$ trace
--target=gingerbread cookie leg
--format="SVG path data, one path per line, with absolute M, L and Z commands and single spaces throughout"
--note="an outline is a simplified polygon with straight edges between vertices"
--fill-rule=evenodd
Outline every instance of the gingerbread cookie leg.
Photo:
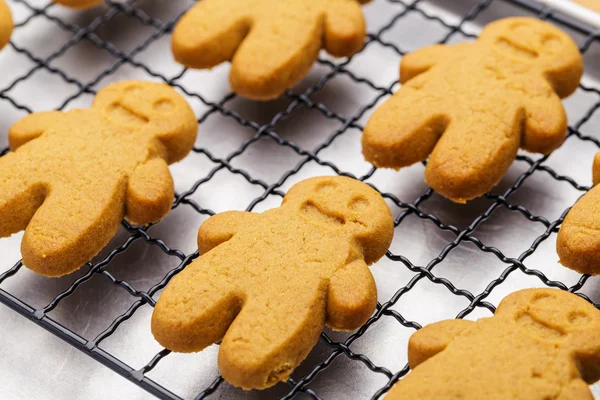
M 337 57 L 348 56 L 358 51 L 363 45 L 366 32 L 366 28 L 362 11 L 358 2 L 343 0 L 331 0 L 329 5 L 326 9 L 325 25 L 324 44 L 324 48 L 331 54 Z M 365 3 L 370 0 L 360 2 Z
M 328 293 L 327 308 L 327 325 L 336 330 L 342 330 L 351 331 L 364 324 L 374 311 L 377 303 L 377 291 L 374 279 L 364 260 L 356 260 L 337 270 L 330 280 Z
M 126 199 L 126 218 L 132 222 L 138 224 L 145 224 L 158 221 L 166 215 L 170 210 L 174 197 L 174 183 L 166 162 L 163 158 L 154 158 L 141 165 L 138 165 L 129 180 L 127 188 Z
M 230 76 L 230 83 L 233 91 L 245 97 L 258 100 L 267 100 L 276 98 L 299 81 L 305 76 L 316 59 L 320 50 L 323 31 L 323 22 L 311 13 L 305 13 L 286 20 L 284 26 L 277 20 L 261 19 L 257 20 L 233 58 Z M 273 3 L 273 7 L 280 7 L 285 8 L 286 3 Z M 277 32 L 276 38 L 273 37 L 273 31 Z M 286 14 L 283 10 L 279 14 Z
M 503 115 L 501 110 L 494 116 L 490 110 L 482 109 L 471 109 L 472 118 L 467 121 L 457 118 L 452 119 L 430 156 L 425 172 L 425 180 L 435 191 L 456 202 L 462 203 L 484 194 L 500 181 L 502 177 L 514 160 L 520 144 L 520 130 L 521 119 L 519 115 L 511 112 L 509 106 L 508 115 Z M 496 119 L 496 124 L 490 124 L 490 119 Z M 466 115 L 464 110 L 461 115 Z
M 473 325 L 472 321 L 456 319 L 454 320 L 447 320 L 427 325 L 416 332 L 409 338 L 408 353 L 408 358 L 409 366 L 414 369 L 418 365 L 440 352 L 444 350 L 454 337 Z
M 24 234 L 21 247 L 24 265 L 36 272 L 46 276 L 59 276 L 70 273 L 95 256 L 100 249 L 105 246 L 116 231 L 123 216 L 123 208 L 125 189 L 125 182 L 100 181 L 92 183 L 93 187 L 85 187 L 84 183 L 70 187 L 53 187 L 31 220 Z
M 237 293 L 225 268 L 218 267 L 204 256 L 189 266 L 172 280 L 162 294 L 156 306 L 152 316 L 151 329 L 154 336 L 159 343 L 171 350 L 179 352 L 192 352 L 199 351 L 212 344 L 222 339 L 230 325 L 241 309 L 242 303 L 241 293 Z
M 291 287 L 287 285 L 278 289 L 278 277 L 274 276 L 264 282 L 265 287 L 269 287 L 268 294 L 258 293 L 249 294 L 241 311 L 230 327 L 222 341 L 218 360 L 219 370 L 225 379 L 236 386 L 248 389 L 260 389 L 269 387 L 280 381 L 286 380 L 295 368 L 308 354 L 317 341 L 325 320 L 324 309 L 326 282 L 315 277 L 301 282 Z
M 175 59 L 180 63 L 190 68 L 211 68 L 223 62 L 231 60 L 238 47 L 247 34 L 250 28 L 250 22 L 245 16 L 244 3 L 224 2 L 217 0 L 204 0 L 195 4 L 181 19 L 174 29 L 172 39 L 172 49 Z
M 427 159 L 447 126 L 448 121 L 443 112 L 435 113 L 430 110 L 441 110 L 441 103 L 426 96 L 419 96 L 416 90 L 409 90 L 408 88 L 401 93 L 396 94 L 375 111 L 365 127 L 362 142 L 363 153 L 367 161 L 378 167 L 399 169 Z
M 213 248 L 231 239 L 238 229 L 243 226 L 259 219 L 259 214 L 250 212 L 234 211 L 229 211 L 213 215 L 200 226 L 198 233 L 198 247 L 201 254 L 205 254 Z

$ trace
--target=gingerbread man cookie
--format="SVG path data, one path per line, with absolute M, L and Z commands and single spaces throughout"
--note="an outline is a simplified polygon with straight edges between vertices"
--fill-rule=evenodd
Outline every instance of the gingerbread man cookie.
M 365 24 L 359 3 L 365 3 L 370 0 L 202 0 L 192 7 L 182 18 L 175 28 L 172 37 L 172 48 L 175 59 L 188 68 L 210 68 L 227 61 L 231 61 L 230 83 L 233 91 L 245 97 L 258 100 L 267 100 L 276 98 L 299 81 L 307 74 L 318 55 L 320 49 L 324 48 L 333 56 L 350 56 L 360 49 L 364 42 L 365 34 Z
M 443 321 L 426 326 L 412 335 L 409 341 L 409 364 L 413 371 L 394 386 L 386 397 L 387 400 L 446 399 L 479 400 L 483 399 L 540 400 L 594 400 L 588 386 L 600 379 L 600 311 L 579 296 L 555 289 L 526 289 L 511 294 L 503 300 L 492 318 L 484 318 L 475 322 L 458 320 Z
M 70 8 L 82 10 L 97 6 L 103 3 L 103 0 L 52 0 L 56 3 Z
M 11 35 L 14 27 L 11 10 L 10 9 L 4 0 L 0 0 L 0 49 L 4 47 L 10 40 Z
M 600 152 L 595 157 L 593 167 L 593 182 L 595 186 L 576 203 L 567 215 L 558 233 L 557 242 L 557 251 L 562 264 L 581 273 L 596 275 L 600 274 L 600 185 Z
M 381 196 L 366 184 L 346 177 L 319 177 L 302 181 L 291 188 L 280 207 L 258 214 L 247 212 L 225 212 L 209 218 L 198 230 L 198 245 L 202 256 L 173 279 L 159 298 L 152 317 L 152 331 L 157 341 L 167 348 L 179 352 L 195 352 L 221 340 L 218 362 L 222 377 L 234 385 L 246 389 L 267 388 L 287 378 L 314 346 L 325 324 L 336 330 L 353 330 L 362 325 L 374 311 L 377 300 L 375 282 L 367 266 L 385 255 L 393 235 L 393 219 L 389 208 Z
M 487 25 L 477 41 L 449 46 L 437 45 L 423 48 L 402 58 L 400 76 L 403 86 L 372 115 L 365 128 L 362 140 L 364 157 L 376 166 L 398 169 L 429 158 L 425 173 L 425 181 L 441 195 L 461 203 L 484 194 L 498 183 L 515 158 L 519 147 L 532 152 L 547 154 L 559 146 L 566 136 L 567 118 L 560 100 L 576 90 L 583 70 L 582 58 L 575 43 L 567 34 L 549 23 L 535 19 L 518 17 L 502 19 Z
M 140 81 L 125 81 L 112 84 L 99 91 L 94 100 L 92 108 L 72 110 L 64 113 L 56 111 L 34 113 L 16 122 L 9 130 L 9 142 L 12 152 L 0 158 L 0 238 L 25 229 L 21 249 L 24 265 L 41 275 L 60 276 L 76 270 L 100 251 L 115 233 L 123 217 L 134 223 L 143 224 L 157 221 L 169 212 L 174 195 L 173 182 L 167 164 L 180 160 L 191 150 L 196 137 L 197 125 L 194 114 L 184 98 L 167 85 Z

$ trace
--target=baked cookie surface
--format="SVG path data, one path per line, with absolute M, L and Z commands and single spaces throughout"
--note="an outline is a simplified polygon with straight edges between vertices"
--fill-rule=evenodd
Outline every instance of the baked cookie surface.
M 550 399 L 573 400 L 594 399 L 588 385 L 600 379 L 600 311 L 579 296 L 555 289 L 526 289 L 508 295 L 500 304 L 494 316 L 476 321 L 450 320 L 427 325 L 412 335 L 409 341 L 409 364 L 414 370 L 392 388 L 385 398 L 389 400 L 428 399 L 448 400 L 452 399 L 475 400 L 485 399 L 544 400 Z
M 0 49 L 4 47 L 10 40 L 14 26 L 12 15 L 11 11 L 7 4 L 4 0 L 0 0 Z
M 218 361 L 220 373 L 228 382 L 245 389 L 262 389 L 287 379 L 314 346 L 325 324 L 336 330 L 354 330 L 363 324 L 375 309 L 377 298 L 375 282 L 367 266 L 385 254 L 393 236 L 393 219 L 388 206 L 377 192 L 362 182 L 342 177 L 318 177 L 295 184 L 286 195 L 281 206 L 260 214 L 234 211 L 215 215 L 202 224 L 198 233 L 198 243 L 201 257 L 188 266 L 170 282 L 158 300 L 152 318 L 152 331 L 157 341 L 168 349 L 181 352 L 199 351 L 221 339 Z
M 561 263 L 567 267 L 582 273 L 596 275 L 600 274 L 600 185 L 600 153 L 597 153 L 594 159 L 593 168 L 593 182 L 595 186 L 576 202 L 565 218 L 558 233 L 557 242 L 557 250 Z
M 258 100 L 267 100 L 277 98 L 287 89 L 293 86 L 307 74 L 322 48 L 337 57 L 352 55 L 362 47 L 366 33 L 365 22 L 359 5 L 370 0 L 202 0 L 192 7 L 181 19 L 174 30 L 172 38 L 172 50 L 176 60 L 188 68 L 210 68 L 227 61 L 231 61 L 230 82 L 233 91 L 245 97 Z
M 34 113 L 16 122 L 9 130 L 9 144 L 12 152 L 0 158 L 0 236 L 8 236 L 25 228 L 21 249 L 24 265 L 37 273 L 48 276 L 60 276 L 74 271 L 94 256 L 108 243 L 124 217 L 134 223 L 145 224 L 159 220 L 170 210 L 174 195 L 173 182 L 167 164 L 180 160 L 191 150 L 196 136 L 197 126 L 194 114 L 184 98 L 167 85 L 140 81 L 125 81 L 112 84 L 99 91 L 91 108 L 62 112 L 54 111 Z
M 566 137 L 567 119 L 560 98 L 568 96 L 577 88 L 583 69 L 582 58 L 576 45 L 566 33 L 548 23 L 536 19 L 519 17 L 504 19 L 488 24 L 476 42 L 453 45 L 435 45 L 418 50 L 403 57 L 401 62 L 400 79 L 403 86 L 372 115 L 365 128 L 362 142 L 365 159 L 378 167 L 399 169 L 429 158 L 425 172 L 425 181 L 438 193 L 457 202 L 464 202 L 484 194 L 499 182 L 514 159 L 520 147 L 528 151 L 546 154 L 558 147 Z

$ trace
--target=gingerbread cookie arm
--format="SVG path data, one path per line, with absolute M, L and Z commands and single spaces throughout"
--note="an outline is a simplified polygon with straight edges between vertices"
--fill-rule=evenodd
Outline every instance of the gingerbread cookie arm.
M 557 239 L 557 250 L 561 263 L 570 268 L 582 273 L 596 274 L 600 273 L 600 230 L 600 210 L 598 206 L 600 203 L 600 186 L 596 186 L 581 198 L 577 202 L 569 212 L 566 217 L 559 231 Z
M 64 118 L 64 113 L 57 111 L 49 111 L 45 112 L 40 112 L 31 114 L 22 118 L 13 124 L 10 128 L 8 134 L 9 145 L 11 150 L 14 151 L 26 143 L 40 136 L 50 128 L 57 125 L 58 122 Z
M 204 0 L 195 4 L 181 19 L 174 29 L 172 39 L 172 48 L 175 59 L 180 63 L 191 68 L 210 68 L 232 59 L 235 52 L 240 44 L 247 34 L 250 28 L 250 20 L 247 15 L 243 2 L 212 0 Z
M 325 7 L 325 21 L 324 48 L 331 54 L 338 57 L 349 56 L 360 50 L 364 42 L 366 31 L 365 23 L 362 11 L 358 2 L 345 0 L 329 0 L 329 4 Z M 363 4 L 368 1 L 362 1 Z
M 447 320 L 427 325 L 416 332 L 410 337 L 408 347 L 408 356 L 409 366 L 414 369 L 418 365 L 437 354 L 445 349 L 454 337 L 472 326 L 475 322 L 466 320 L 457 319 L 453 320 Z
M 330 280 L 328 293 L 327 308 L 327 325 L 336 330 L 344 330 L 348 331 L 353 330 L 364 324 L 374 311 L 377 303 L 377 291 L 374 279 L 364 260 L 358 259 L 337 270 Z
M 546 81 L 540 79 L 539 82 L 535 82 L 536 88 L 531 88 L 533 93 L 537 93 L 537 95 L 528 95 L 525 104 L 525 130 L 521 144 L 521 148 L 531 152 L 547 154 L 554 150 L 562 143 L 566 136 L 567 130 L 567 117 L 559 97 L 555 93 L 549 86 Z
M 366 160 L 378 167 L 399 169 L 427 159 L 447 126 L 448 120 L 438 99 L 413 89 L 410 85 L 402 88 L 375 111 L 365 127 L 362 139 L 362 150 Z M 428 78 L 423 74 L 419 80 Z
M 135 170 L 128 183 L 126 197 L 126 218 L 136 224 L 146 224 L 158 221 L 170 211 L 174 196 L 174 187 L 173 180 L 165 160 L 161 158 L 154 158 L 139 166 Z
M 225 242 L 233 237 L 240 227 L 255 223 L 260 218 L 260 214 L 250 212 L 232 211 L 228 211 L 211 216 L 201 225 L 198 232 L 198 246 L 200 254 L 204 254 L 220 244 Z
M 447 57 L 455 51 L 457 46 L 450 47 L 445 45 L 432 45 L 417 50 L 402 57 L 400 68 L 400 82 L 403 84 L 430 69 L 440 61 L 447 59 Z

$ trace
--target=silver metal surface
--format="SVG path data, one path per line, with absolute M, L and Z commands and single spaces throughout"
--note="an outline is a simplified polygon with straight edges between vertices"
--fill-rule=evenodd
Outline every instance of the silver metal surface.
M 4 399 L 150 399 L 149 394 L 7 308 L 0 305 L 0 396 Z M 92 339 L 133 303 L 133 297 L 101 276 L 93 277 L 48 315 L 88 339 Z M 219 375 L 216 367 L 217 347 L 213 346 L 198 354 L 170 354 L 147 375 L 184 398 L 193 398 Z M 370 372 L 362 363 L 341 356 L 309 386 L 323 399 L 367 399 L 388 381 L 383 375 Z M 433 270 L 437 276 L 448 278 L 458 287 L 478 294 L 507 267 L 496 258 L 464 242 Z M 423 279 L 393 307 L 408 319 L 423 324 L 454 317 L 469 304 L 464 297 L 454 296 L 444 287 Z M 350 347 L 354 352 L 367 355 L 374 363 L 396 372 L 405 366 L 407 341 L 413 330 L 404 327 L 392 318 L 384 317 Z M 145 305 L 100 346 L 136 369 L 142 367 L 161 349 L 150 333 L 151 306 Z M 545 228 L 501 207 L 474 232 L 485 245 L 497 247 L 510 257 L 518 257 Z M 114 260 L 108 269 L 116 278 L 124 280 L 145 291 L 178 264 L 178 260 L 140 241 Z M 509 200 L 553 221 L 582 194 L 568 184 L 551 179 L 544 171 L 537 171 Z M 455 235 L 442 231 L 429 222 L 410 215 L 397 229 L 391 251 L 405 256 L 418 266 L 428 263 Z M 244 208 L 264 191 L 227 171 L 220 171 L 191 197 L 201 205 L 216 212 Z M 267 140 L 258 141 L 231 164 L 272 185 L 284 171 L 293 168 L 300 156 Z M 38 111 L 55 108 L 77 89 L 43 68 L 13 89 L 9 95 Z M 35 307 L 45 306 L 55 295 L 69 286 L 82 272 L 58 279 L 42 278 L 23 268 L 0 287 Z M 342 124 L 305 108 L 275 127 L 279 135 L 310 150 Z M 375 98 L 377 92 L 340 74 L 311 98 L 348 117 Z M 148 232 L 187 254 L 195 251 L 197 226 L 205 219 L 184 204 Z M 398 79 L 399 56 L 390 49 L 374 42 L 347 67 L 358 76 L 367 78 L 386 88 Z M 407 52 L 442 39 L 448 29 L 413 12 L 382 36 Z M 197 143 L 223 158 L 254 133 L 222 116 L 213 114 L 201 127 Z M 117 61 L 109 54 L 84 41 L 50 63 L 86 82 Z M 570 139 L 546 162 L 559 173 L 574 177 L 579 184 L 590 185 L 592 160 L 597 148 L 591 143 Z M 39 20 L 17 30 L 12 41 L 42 59 L 73 36 L 42 16 Z M 426 190 L 422 164 L 399 171 L 378 170 L 368 182 L 411 203 Z M 353 129 L 343 135 L 319 155 L 358 177 L 371 169 L 360 154 L 360 131 Z M 492 203 L 489 199 L 478 199 L 466 205 L 456 205 L 436 195 L 422 206 L 445 222 L 463 229 Z M 98 35 L 126 52 L 153 33 L 151 29 L 126 16 L 120 16 L 100 27 Z M 229 65 L 222 65 L 211 71 L 187 71 L 179 83 L 215 102 L 229 92 L 227 80 Z M 544 272 L 548 277 L 572 286 L 580 275 L 558 265 L 554 233 L 524 264 Z M 385 259 L 371 267 L 378 285 L 380 302 L 386 301 L 415 275 L 402 265 Z M 182 68 L 173 61 L 169 48 L 169 36 L 165 36 L 135 57 L 170 78 L 180 73 Z M 183 191 L 215 166 L 206 156 L 193 154 L 171 168 L 178 191 Z M 226 106 L 249 120 L 265 123 L 288 105 L 287 98 L 263 104 L 237 98 Z M 0 53 L 0 88 L 34 65 L 25 56 L 8 47 Z M 457 22 L 476 1 L 450 1 L 437 0 L 420 3 L 420 8 L 449 22 Z M 498 0 L 462 28 L 476 34 L 485 23 L 508 15 L 523 14 L 523 10 Z M 538 278 L 516 271 L 487 298 L 495 305 L 508 293 L 522 288 L 544 286 Z M 370 33 L 378 30 L 403 6 L 378 0 L 364 7 Z M 223 383 L 214 398 L 223 399 L 276 398 L 290 389 L 283 383 L 265 392 L 245 392 Z M 0 241 L 0 274 L 20 259 L 19 248 L 22 233 Z M 565 102 L 571 122 L 576 121 L 598 99 L 596 94 L 579 91 Z M 0 147 L 6 147 L 8 127 L 24 114 L 0 99 Z M 148 1 L 141 3 L 148 14 L 165 19 L 177 14 L 184 2 Z M 152 79 L 144 71 L 125 63 L 95 86 L 96 90 L 117 79 Z M 586 53 L 585 83 L 598 87 L 600 64 L 597 44 Z M 51 10 L 65 20 L 82 25 L 104 12 L 102 8 L 81 13 L 54 6 Z M 320 342 L 293 376 L 301 378 L 332 351 Z M 334 172 L 311 161 L 285 183 L 283 190 L 306 177 Z M 528 167 L 524 162 L 515 162 L 495 192 L 504 191 Z M 596 302 L 600 301 L 600 279 L 591 277 L 582 290 Z M 330 69 L 317 64 L 300 87 L 309 87 Z M 599 138 L 600 118 L 597 112 L 581 131 Z M 21 3 L 10 2 L 17 23 L 31 14 Z M 279 205 L 280 198 L 272 195 L 254 209 L 260 211 Z M 84 95 L 69 104 L 68 108 L 89 106 L 92 96 Z M 121 245 L 128 236 L 122 229 L 107 248 Z M 198 116 L 208 109 L 196 99 L 189 100 Z M 486 309 L 478 308 L 467 317 L 473 319 L 491 315 Z M 328 332 L 333 338 L 342 339 L 348 334 Z M 364 125 L 372 109 L 358 121 Z M 451 42 L 467 39 L 458 33 Z M 579 43 L 583 37 L 571 31 Z

